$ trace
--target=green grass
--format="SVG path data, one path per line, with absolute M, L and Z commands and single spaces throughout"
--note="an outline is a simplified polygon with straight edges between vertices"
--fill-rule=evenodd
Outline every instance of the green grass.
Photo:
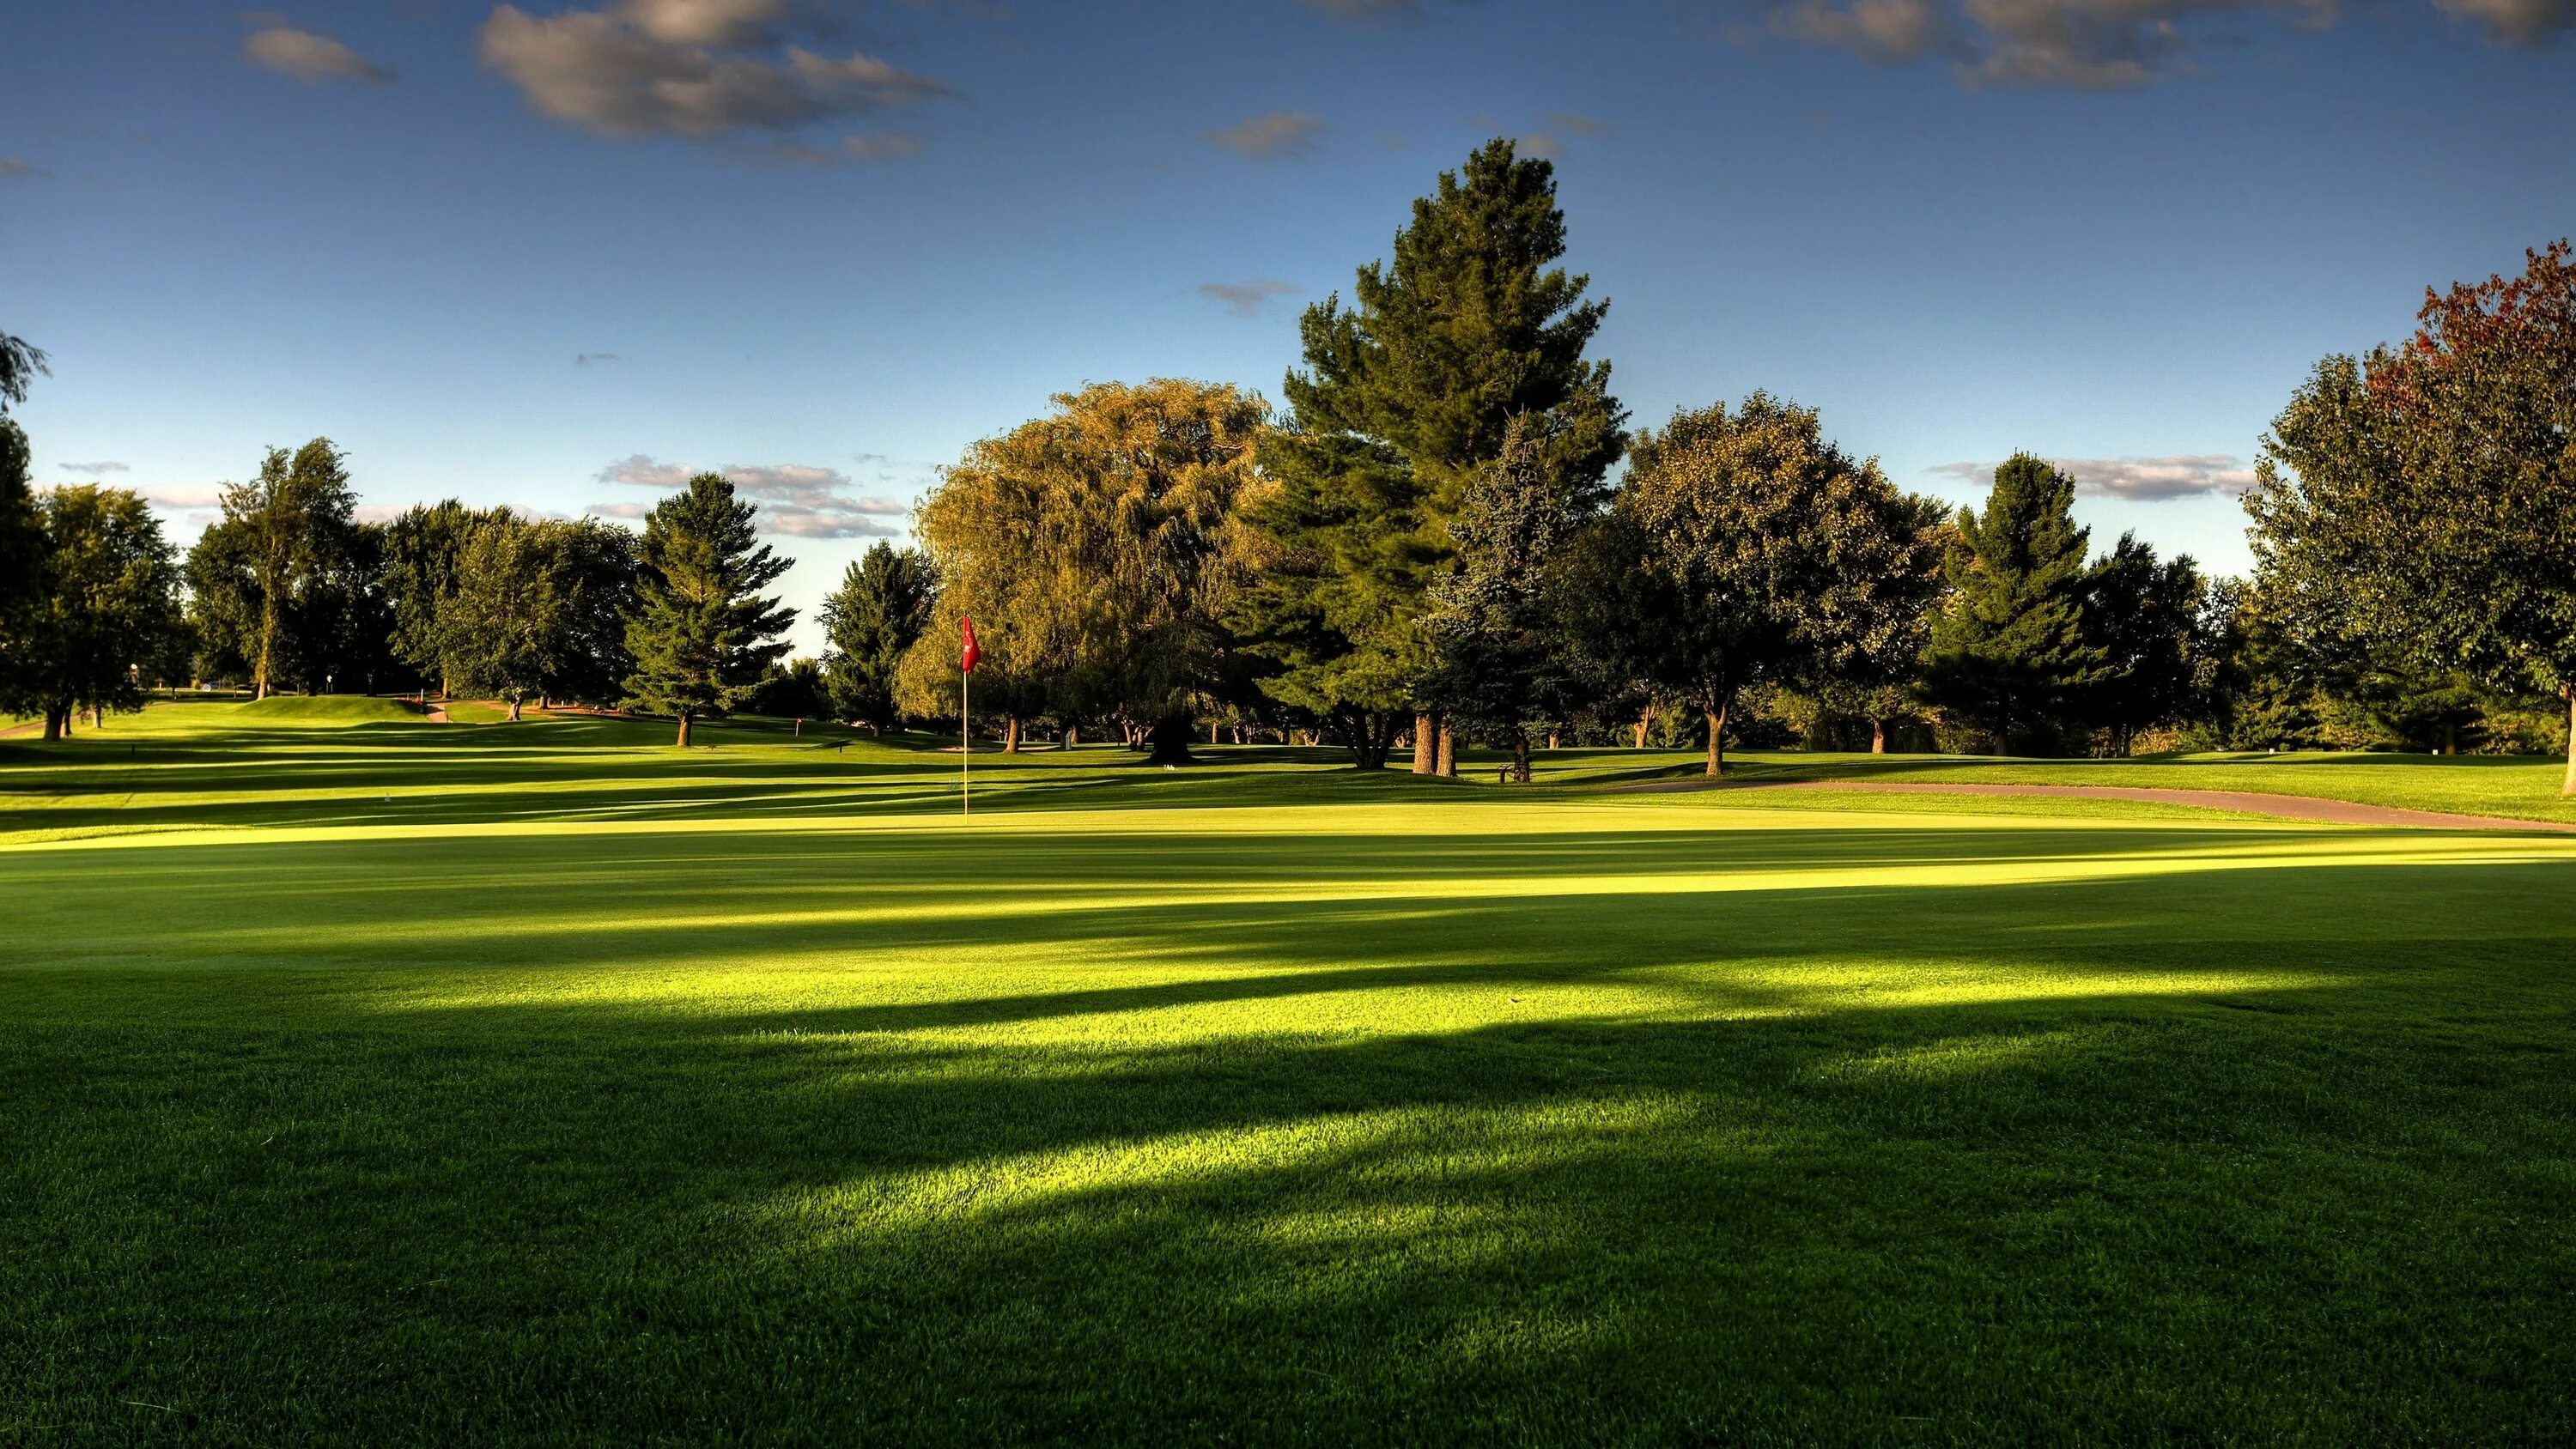
M 1149 772 L 1112 749 L 977 759 L 979 814 L 955 816 L 954 755 L 729 721 L 682 755 L 653 721 L 291 723 L 191 704 L 58 747 L 0 746 L 0 1443 L 910 1442 L 2563 1443 L 2576 1435 L 2575 839 L 2270 824 L 2150 806 L 2055 814 L 2055 802 L 1625 794 L 1598 785 L 1680 762 L 1566 755 L 1562 789 L 1355 777 L 1318 752 L 1227 750 L 1217 768 Z M 2424 762 L 2314 767 L 2420 784 L 2407 805 L 2507 768 Z

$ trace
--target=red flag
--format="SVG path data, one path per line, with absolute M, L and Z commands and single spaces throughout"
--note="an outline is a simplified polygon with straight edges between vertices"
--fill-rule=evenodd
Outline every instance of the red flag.
M 971 674 L 980 658 L 980 650 L 970 618 L 961 616 L 963 639 L 961 662 L 961 672 Z

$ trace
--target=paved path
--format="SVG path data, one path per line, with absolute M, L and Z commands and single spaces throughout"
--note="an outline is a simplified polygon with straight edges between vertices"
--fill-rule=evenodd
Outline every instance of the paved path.
M 2341 824 L 2576 833 L 2576 824 L 2415 810 L 2315 797 L 2269 793 L 2188 789 L 2036 784 L 1822 781 L 1732 783 L 1728 782 L 1680 781 L 1635 787 L 1641 789 L 1829 790 L 1890 793 L 1924 793 L 1988 796 L 2095 798 L 2169 804 Z

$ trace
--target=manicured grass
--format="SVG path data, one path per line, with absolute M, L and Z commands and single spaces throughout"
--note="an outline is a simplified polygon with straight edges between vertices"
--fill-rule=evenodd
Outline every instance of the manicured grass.
M 979 814 L 955 816 L 955 756 L 735 721 L 683 756 L 654 722 L 267 724 L 188 705 L 64 748 L 0 748 L 0 1443 L 933 1442 L 2566 1443 L 2576 1432 L 2575 839 L 2260 824 L 2142 806 L 2075 818 L 1955 801 L 1743 809 L 1757 792 L 1649 795 L 1352 776 L 1322 752 L 1224 751 L 1222 767 L 1148 772 L 1114 749 L 977 758 Z M 2445 762 L 2379 768 L 2398 780 L 2480 768 Z

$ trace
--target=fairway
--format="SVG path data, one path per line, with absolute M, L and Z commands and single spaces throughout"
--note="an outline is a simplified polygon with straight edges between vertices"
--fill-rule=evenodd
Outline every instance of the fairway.
M 674 753 L 659 726 L 579 719 L 482 726 L 273 705 L 161 707 L 63 747 L 0 746 L 0 1443 L 926 1442 L 2563 1443 L 2576 1434 L 2575 838 L 2285 824 L 2153 805 L 1609 790 L 1686 762 L 1596 751 L 1531 789 L 1352 773 L 1329 751 L 1221 750 L 1195 770 L 1143 770 L 1118 750 L 978 758 L 978 814 L 955 816 L 955 755 L 743 720 Z M 2494 765 L 2352 766 L 2408 800 L 2498 800 Z M 1878 766 L 2069 780 L 2091 766 Z M 1802 779 L 1823 767 L 1785 754 L 1750 767 Z

